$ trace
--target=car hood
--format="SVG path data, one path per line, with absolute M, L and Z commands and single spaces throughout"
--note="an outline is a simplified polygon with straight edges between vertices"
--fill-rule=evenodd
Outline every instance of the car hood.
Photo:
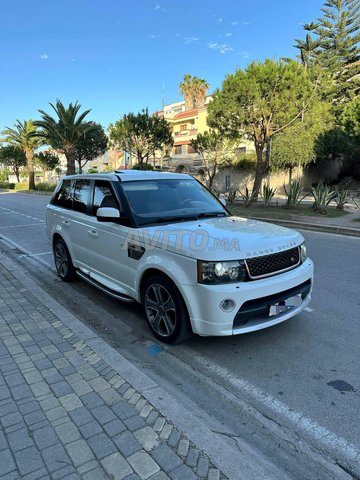
M 161 248 L 172 252 L 202 260 L 219 260 L 242 259 L 270 254 L 289 249 L 301 244 L 304 240 L 301 234 L 293 230 L 272 224 L 234 216 L 219 217 L 161 225 L 151 226 L 137 230 L 138 240 L 147 249 Z

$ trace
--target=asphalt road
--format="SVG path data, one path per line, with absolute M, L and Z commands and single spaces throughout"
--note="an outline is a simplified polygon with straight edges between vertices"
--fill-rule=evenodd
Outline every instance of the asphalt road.
M 45 208 L 49 197 L 21 194 L 0 194 L 0 238 L 8 240 L 21 249 L 13 251 L 48 292 L 94 328 L 133 362 L 148 370 L 149 375 L 155 378 L 209 421 L 218 421 L 226 432 L 253 440 L 255 447 L 270 455 L 278 455 L 285 471 L 291 474 L 289 478 L 312 478 L 305 466 L 295 474 L 295 463 L 299 464 L 299 459 L 294 462 L 287 452 L 274 453 L 274 447 L 259 426 L 257 412 L 281 428 L 291 431 L 300 443 L 301 439 L 336 456 L 336 450 L 354 459 L 360 452 L 360 429 L 358 417 L 360 409 L 360 298 L 359 291 L 360 239 L 335 235 L 304 231 L 310 257 L 315 261 L 316 279 L 312 302 L 307 310 L 292 320 L 263 331 L 228 338 L 207 338 L 195 337 L 185 345 L 166 347 L 157 344 L 149 332 L 138 306 L 118 303 L 81 281 L 71 285 L 64 284 L 54 276 L 51 249 L 45 235 Z M 34 261 L 46 267 L 37 272 Z

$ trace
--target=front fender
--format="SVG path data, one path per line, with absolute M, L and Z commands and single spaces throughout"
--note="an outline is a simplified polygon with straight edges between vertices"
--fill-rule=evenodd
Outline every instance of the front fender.
M 164 274 L 173 281 L 181 293 L 186 303 L 185 293 L 182 287 L 184 285 L 196 285 L 197 281 L 197 265 L 196 260 L 180 255 L 175 256 L 173 252 L 170 254 L 161 251 L 161 257 L 156 251 L 152 251 L 141 264 L 141 267 L 137 273 L 135 281 L 135 287 L 137 294 L 137 300 L 141 301 L 141 283 L 144 277 L 149 270 L 156 270 Z

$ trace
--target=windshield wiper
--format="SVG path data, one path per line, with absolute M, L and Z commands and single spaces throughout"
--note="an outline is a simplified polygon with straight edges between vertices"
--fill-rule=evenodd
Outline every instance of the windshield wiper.
M 207 212 L 201 213 L 196 216 L 197 219 L 201 218 L 212 217 L 226 216 L 227 215 L 226 212 L 218 211 L 214 211 L 212 212 Z

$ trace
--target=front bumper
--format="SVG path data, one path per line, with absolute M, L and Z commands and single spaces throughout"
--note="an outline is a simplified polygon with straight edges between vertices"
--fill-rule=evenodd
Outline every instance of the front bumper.
M 224 336 L 249 332 L 266 328 L 284 321 L 301 312 L 310 303 L 313 280 L 313 262 L 308 258 L 302 265 L 288 272 L 259 280 L 234 284 L 214 285 L 182 285 L 188 308 L 193 331 L 199 335 L 208 336 Z M 302 299 L 301 304 L 276 315 L 266 318 L 265 314 L 254 313 L 254 318 L 239 322 L 237 314 L 246 302 L 257 304 L 262 303 L 255 301 L 269 296 L 273 304 L 282 298 L 276 295 L 294 289 L 306 283 L 310 280 L 310 288 L 308 294 L 304 289 L 305 295 Z M 219 305 L 226 299 L 231 299 L 235 304 L 233 311 L 223 311 Z

